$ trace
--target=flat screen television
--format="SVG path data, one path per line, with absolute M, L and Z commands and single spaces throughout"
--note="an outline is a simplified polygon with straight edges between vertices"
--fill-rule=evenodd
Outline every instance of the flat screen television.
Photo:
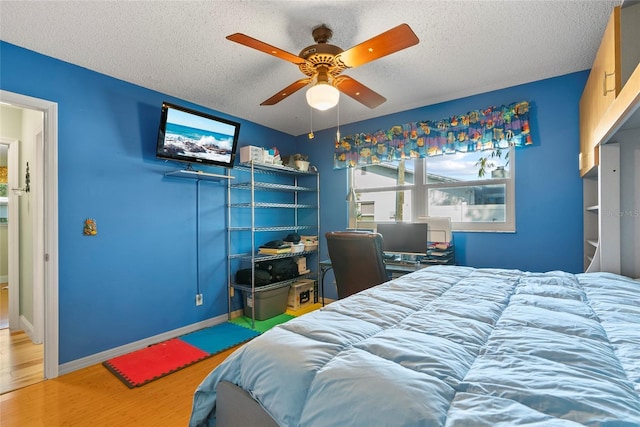
M 377 225 L 377 232 L 383 236 L 383 251 L 387 253 L 417 255 L 426 255 L 427 250 L 428 230 L 428 223 L 381 223 Z
M 235 122 L 208 114 L 203 112 L 165 102 L 162 106 L 162 110 L 157 142 L 156 157 L 161 159 L 206 165 L 220 166 L 228 168 L 233 168 L 237 147 L 240 127 L 240 123 Z

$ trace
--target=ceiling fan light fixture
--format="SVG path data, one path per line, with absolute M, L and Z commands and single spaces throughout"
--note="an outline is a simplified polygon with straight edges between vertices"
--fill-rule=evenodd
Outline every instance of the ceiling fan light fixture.
M 340 91 L 373 110 L 387 99 L 349 76 L 341 75 L 344 70 L 354 68 L 384 57 L 417 44 L 419 40 L 408 24 L 403 23 L 346 50 L 328 43 L 333 33 L 330 28 L 323 24 L 313 29 L 312 34 L 315 44 L 305 47 L 298 56 L 241 33 L 235 33 L 225 37 L 229 40 L 271 55 L 296 65 L 305 76 L 285 88 L 260 104 L 264 106 L 277 104 L 304 87 L 311 86 L 306 93 L 307 102 L 311 108 L 323 111 L 337 106 Z
M 338 104 L 339 98 L 339 90 L 327 82 L 321 81 L 308 89 L 306 93 L 306 98 L 308 103 L 311 107 L 321 111 L 324 111 L 334 107 Z

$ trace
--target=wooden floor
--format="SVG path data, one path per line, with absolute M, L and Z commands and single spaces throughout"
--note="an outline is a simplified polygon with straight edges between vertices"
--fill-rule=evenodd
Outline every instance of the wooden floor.
M 177 372 L 137 388 L 130 389 L 101 364 L 94 365 L 53 379 L 43 381 L 0 395 L 0 426 L 5 427 L 108 426 L 134 426 L 138 427 L 153 426 L 187 426 L 190 414 L 194 391 L 207 374 L 237 348 L 237 346 Z M 319 304 L 297 312 L 296 315 L 318 308 Z
M 137 388 L 130 389 L 112 374 L 101 364 L 91 366 L 50 380 L 46 380 L 0 396 L 0 418 L 2 427 L 110 426 L 134 426 L 138 427 L 153 426 L 187 426 L 190 414 L 194 391 L 207 374 L 231 353 L 235 347 L 182 370 Z
M 27 335 L 22 331 L 15 332 L 11 333 L 8 328 L 0 330 L 0 394 L 42 381 L 44 378 L 44 373 L 43 344 L 35 345 Z
M 8 283 L 0 283 L 0 329 L 8 328 L 9 324 L 8 319 L 9 321 L 8 308 Z
M 8 292 L 4 285 L 6 284 L 0 284 L 0 325 L 2 325 L 2 329 L 0 329 L 0 394 L 42 381 L 44 378 L 44 372 L 43 345 L 35 345 L 26 334 L 22 331 L 11 332 L 8 328 Z

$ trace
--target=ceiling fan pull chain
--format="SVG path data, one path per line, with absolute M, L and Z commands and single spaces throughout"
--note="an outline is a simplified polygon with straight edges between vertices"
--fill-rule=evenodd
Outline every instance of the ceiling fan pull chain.
M 340 134 L 340 120 L 339 111 L 340 113 L 339 106 L 339 102 L 337 105 L 337 127 L 336 138 L 336 142 L 339 142 L 340 140 L 341 135 Z

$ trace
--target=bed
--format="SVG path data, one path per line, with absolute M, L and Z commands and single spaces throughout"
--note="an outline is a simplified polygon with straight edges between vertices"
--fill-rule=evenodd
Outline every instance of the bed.
M 256 338 L 233 353 L 204 379 L 195 392 L 190 426 L 233 425 L 330 426 L 580 426 L 640 426 L 640 281 L 609 273 L 572 274 L 558 271 L 538 273 L 498 269 L 479 269 L 457 266 L 432 266 L 398 278 L 333 303 L 281 325 Z

